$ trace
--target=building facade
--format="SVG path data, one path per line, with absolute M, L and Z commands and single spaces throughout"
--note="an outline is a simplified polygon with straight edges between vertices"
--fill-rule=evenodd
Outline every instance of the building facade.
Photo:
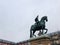
M 56 32 L 50 33 L 51 42 L 52 44 L 50 45 L 60 45 L 60 31 L 58 31 Z M 49 35 L 49 34 L 48 33 L 48 35 Z
M 51 33 L 37 37 L 38 38 L 33 38 L 25 41 L 19 42 L 18 45 L 60 45 L 60 31 L 56 31 L 56 32 Z
M 58 32 L 55 32 L 43 35 L 33 38 L 31 38 L 28 40 L 27 40 L 20 42 L 17 43 L 5 40 L 0 39 L 0 45 L 60 45 L 60 31 L 56 31 Z
M 0 39 L 0 45 L 15 45 L 15 42 L 13 42 L 5 40 Z

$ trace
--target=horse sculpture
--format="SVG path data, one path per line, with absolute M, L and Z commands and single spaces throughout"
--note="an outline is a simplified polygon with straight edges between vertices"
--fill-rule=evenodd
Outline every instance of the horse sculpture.
M 45 26 L 45 22 L 47 22 L 48 21 L 47 16 L 43 16 L 40 21 L 36 21 L 36 23 L 35 24 L 31 26 L 30 31 L 30 38 L 34 36 L 37 36 L 33 34 L 37 31 L 40 31 L 41 33 L 41 34 L 46 34 L 48 30 L 49 29 L 44 28 L 47 26 Z M 44 33 L 43 32 L 45 30 L 47 31 Z M 42 29 L 42 32 L 41 31 Z

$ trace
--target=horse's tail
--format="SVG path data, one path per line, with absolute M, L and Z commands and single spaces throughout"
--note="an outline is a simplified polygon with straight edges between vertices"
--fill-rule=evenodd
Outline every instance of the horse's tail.
M 30 30 L 30 39 L 32 36 L 32 27 Z

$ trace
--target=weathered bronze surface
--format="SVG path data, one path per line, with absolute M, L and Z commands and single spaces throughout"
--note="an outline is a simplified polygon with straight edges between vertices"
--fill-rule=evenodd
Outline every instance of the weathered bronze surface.
M 48 21 L 47 16 L 43 16 L 39 22 L 38 17 L 38 15 L 35 19 L 36 24 L 35 22 L 35 24 L 31 26 L 30 31 L 30 38 L 34 36 L 37 36 L 33 34 L 37 31 L 40 31 L 41 36 L 42 34 L 46 34 L 48 30 L 49 29 L 44 28 L 46 27 L 45 23 Z M 46 32 L 43 31 L 46 30 Z

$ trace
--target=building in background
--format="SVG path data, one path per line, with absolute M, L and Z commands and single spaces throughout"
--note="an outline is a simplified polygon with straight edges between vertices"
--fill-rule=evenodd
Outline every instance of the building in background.
M 0 39 L 0 45 L 15 45 L 15 42 L 13 42 L 5 40 Z
M 52 45 L 60 45 L 60 31 L 56 31 L 58 32 L 55 32 L 48 34 L 50 36 Z
M 24 40 L 26 41 L 18 42 L 17 45 L 30 45 L 30 42 L 28 40 Z
M 57 32 L 53 32 L 45 35 L 40 36 L 36 38 L 34 38 L 24 41 L 17 43 L 17 45 L 60 45 L 60 31 L 55 31 Z
M 5 40 L 0 39 L 0 45 L 60 45 L 60 31 L 56 31 L 56 32 L 51 33 L 39 36 L 34 38 L 29 38 L 31 39 L 20 42 L 17 43 Z

